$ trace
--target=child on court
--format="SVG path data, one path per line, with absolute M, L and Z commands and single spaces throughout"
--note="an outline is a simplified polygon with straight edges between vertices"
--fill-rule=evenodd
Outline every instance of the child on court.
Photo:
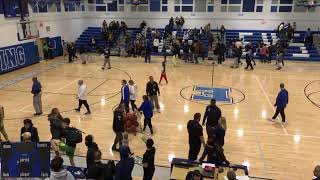
M 161 84 L 162 78 L 163 80 L 163 77 L 168 85 L 168 81 L 166 75 L 166 60 L 164 60 L 163 62 L 162 60 L 161 74 L 159 84 Z
M 126 133 L 123 134 L 122 146 L 124 146 L 128 147 L 129 153 L 131 156 L 135 153 L 132 153 L 130 149 L 129 144 L 128 134 Z
M 102 67 L 103 71 L 105 69 L 107 62 L 108 64 L 108 69 L 111 69 L 110 56 L 110 48 L 106 46 L 106 48 L 104 50 L 104 56 L 105 58 L 104 63 Z

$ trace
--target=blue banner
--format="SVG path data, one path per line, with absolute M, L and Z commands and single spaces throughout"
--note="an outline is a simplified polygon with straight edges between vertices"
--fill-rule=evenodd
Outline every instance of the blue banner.
M 2 74 L 22 68 L 36 63 L 39 63 L 40 60 L 38 51 L 38 47 L 34 42 L 30 42 L 28 43 L 27 43 L 11 46 L 0 48 L 0 74 Z

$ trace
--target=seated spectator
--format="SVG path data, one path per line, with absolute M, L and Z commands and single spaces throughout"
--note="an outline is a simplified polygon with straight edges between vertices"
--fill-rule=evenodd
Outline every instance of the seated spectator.
M 34 125 L 33 124 L 31 119 L 26 119 L 22 122 L 24 123 L 24 127 L 21 128 L 21 134 L 20 139 L 22 143 L 23 141 L 23 134 L 27 132 L 29 132 L 31 135 L 31 142 L 39 142 L 39 138 L 37 128 L 32 126 Z
M 233 169 L 229 169 L 228 173 L 227 171 L 227 176 L 228 180 L 237 180 L 235 171 Z
M 120 149 L 120 161 L 117 163 L 115 173 L 115 180 L 132 180 L 132 176 L 131 174 L 135 163 L 133 158 L 131 157 L 129 157 L 129 151 L 128 147 L 124 146 L 121 146 Z
M 62 122 L 63 118 L 60 113 L 58 109 L 59 108 L 53 108 L 50 114 L 48 114 L 48 119 L 50 123 L 50 130 L 52 137 L 52 139 L 61 139 L 62 127 Z
M 81 135 L 81 132 L 75 128 L 70 127 L 70 119 L 68 118 L 64 118 L 62 122 L 62 126 L 63 130 L 62 133 L 62 138 L 66 139 L 65 140 L 65 142 L 60 141 L 62 140 L 57 140 L 55 139 L 51 140 L 51 145 L 53 149 L 55 152 L 56 156 L 60 156 L 60 154 L 59 150 L 64 151 L 69 158 L 71 166 L 75 166 L 74 159 L 74 153 L 76 148 L 76 144 L 80 142 L 82 142 L 78 139 Z M 80 136 L 79 134 L 80 132 Z
M 187 177 L 186 175 L 186 180 L 203 180 L 203 176 L 200 172 L 199 170 L 196 170 L 188 172 Z
M 94 142 L 93 137 L 92 135 L 87 135 L 85 138 L 85 145 L 87 146 L 87 150 L 86 159 L 87 168 L 89 168 L 93 166 L 95 161 L 94 156 L 96 154 L 94 154 L 98 149 L 99 151 L 99 149 L 98 145 Z
M 208 140 L 202 155 L 200 159 L 199 158 L 199 162 L 203 162 L 203 161 L 207 156 L 207 162 L 210 163 L 216 164 L 218 166 L 222 164 L 229 165 L 230 163 L 226 158 L 223 151 L 222 147 L 215 143 L 215 139 L 214 137 L 210 137 Z
M 51 170 L 51 173 L 50 178 L 46 178 L 46 180 L 75 180 L 74 176 L 68 171 L 66 171 L 63 167 L 63 162 L 64 162 L 62 158 L 60 157 L 55 157 L 55 158 L 51 160 L 51 164 L 50 164 L 52 172 Z
M 101 162 L 101 158 L 102 154 L 100 150 L 96 150 L 94 153 L 94 163 L 89 169 L 88 167 L 88 172 L 87 179 L 107 180 L 113 180 L 113 176 L 115 172 L 115 163 L 111 160 L 106 164 L 105 164 Z
M 320 180 L 320 165 L 317 165 L 314 170 L 313 173 L 316 178 L 312 180 Z

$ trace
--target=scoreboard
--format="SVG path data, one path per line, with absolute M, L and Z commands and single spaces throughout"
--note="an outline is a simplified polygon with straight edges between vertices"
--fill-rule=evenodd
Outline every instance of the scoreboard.
M 0 148 L 1 154 L 1 178 L 16 178 L 20 177 L 25 178 L 45 178 L 50 176 L 50 142 L 28 143 L 23 143 L 17 142 L 19 143 L 2 143 Z

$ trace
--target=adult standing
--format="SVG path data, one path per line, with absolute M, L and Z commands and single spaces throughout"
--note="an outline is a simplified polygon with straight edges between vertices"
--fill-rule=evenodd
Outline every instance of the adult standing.
M 20 139 L 22 143 L 23 141 L 23 137 L 24 133 L 28 133 L 27 132 L 31 134 L 31 142 L 39 142 L 39 138 L 37 128 L 33 126 L 32 120 L 30 119 L 26 119 L 23 121 L 24 125 L 21 129 L 21 134 Z
M 224 42 L 225 36 L 225 32 L 226 30 L 223 24 L 220 29 L 221 42 Z
M 216 106 L 216 100 L 214 99 L 212 99 L 209 106 L 207 106 L 205 112 L 203 120 L 202 125 L 205 125 L 206 122 L 206 128 L 208 134 L 208 128 L 214 126 L 214 124 L 218 124 L 219 120 L 221 117 L 221 112 L 220 108 Z
M 146 93 L 147 95 L 150 99 L 152 105 L 152 109 L 156 108 L 159 113 L 161 112 L 160 109 L 159 103 L 158 100 L 158 96 L 160 96 L 160 92 L 157 82 L 154 81 L 153 76 L 150 76 L 149 78 L 149 82 L 147 84 L 146 89 Z
M 151 134 L 153 134 L 153 130 L 152 126 L 151 119 L 153 116 L 152 104 L 151 103 L 149 100 L 148 96 L 144 95 L 143 98 L 143 102 L 139 108 L 138 107 L 138 111 L 142 111 L 144 115 L 144 126 L 143 131 L 145 131 L 147 125 L 148 125 L 151 132 Z
M 33 105 L 36 112 L 34 115 L 37 116 L 42 114 L 42 105 L 41 94 L 42 88 L 41 84 L 38 80 L 37 77 L 34 77 L 32 78 L 33 84 L 31 93 L 33 94 Z
M 50 130 L 52 137 L 52 139 L 56 139 L 61 140 L 62 132 L 62 122 L 63 118 L 60 113 L 58 109 L 59 108 L 53 108 L 50 114 L 48 115 L 48 119 L 50 123 Z
M 137 110 L 137 107 L 135 103 L 137 97 L 138 89 L 137 85 L 135 84 L 133 80 L 129 80 L 129 89 L 130 97 L 130 101 L 133 111 Z
M 155 169 L 154 161 L 155 157 L 155 152 L 156 150 L 154 146 L 154 141 L 152 139 L 148 139 L 146 143 L 146 144 L 147 149 L 143 156 L 143 161 L 142 159 L 143 165 L 144 174 L 143 176 L 143 180 L 152 180 L 152 179 Z
M 113 130 L 116 136 L 114 140 L 113 147 L 112 145 L 112 150 L 117 151 L 119 151 L 120 150 L 116 147 L 119 142 L 119 147 L 121 147 L 122 143 L 124 128 L 124 118 L 123 107 L 121 105 L 115 109 L 113 119 Z
M 273 106 L 277 106 L 276 111 L 273 117 L 272 116 L 272 121 L 276 121 L 275 120 L 280 112 L 282 119 L 282 126 L 285 126 L 286 122 L 285 116 L 285 112 L 284 111 L 288 103 L 288 101 L 289 97 L 288 92 L 285 88 L 284 84 L 282 82 L 280 85 L 280 89 L 281 89 L 279 93 L 278 94 L 275 105 Z
M 127 113 L 129 112 L 129 108 L 130 94 L 129 87 L 126 80 L 122 80 L 121 96 L 121 100 L 120 104 L 124 104 L 125 105 L 125 109 Z
M 201 148 L 201 142 L 205 147 L 205 143 L 203 135 L 203 129 L 199 122 L 200 122 L 201 116 L 201 114 L 199 113 L 195 113 L 194 115 L 194 119 L 189 121 L 188 122 L 187 126 L 189 137 L 189 152 L 188 159 L 192 160 L 196 160 Z
M 95 165 L 95 152 L 100 149 L 99 148 L 98 145 L 94 142 L 93 137 L 92 135 L 87 135 L 85 138 L 85 145 L 87 146 L 87 150 L 86 159 L 87 169 L 89 169 Z
M 80 110 L 82 106 L 82 104 L 84 104 L 87 110 L 88 111 L 84 114 L 87 115 L 91 114 L 90 108 L 88 103 L 87 102 L 87 88 L 86 84 L 84 84 L 83 80 L 79 80 L 78 83 L 79 89 L 78 87 L 78 92 L 77 99 L 79 100 L 79 104 L 78 108 L 75 109 L 75 111 L 80 112 Z
M 4 109 L 0 104 L 0 131 L 1 133 L 4 137 L 6 141 L 9 141 L 8 136 L 5 130 L 4 125 Z M 0 137 L 0 143 L 2 142 L 1 135 Z

